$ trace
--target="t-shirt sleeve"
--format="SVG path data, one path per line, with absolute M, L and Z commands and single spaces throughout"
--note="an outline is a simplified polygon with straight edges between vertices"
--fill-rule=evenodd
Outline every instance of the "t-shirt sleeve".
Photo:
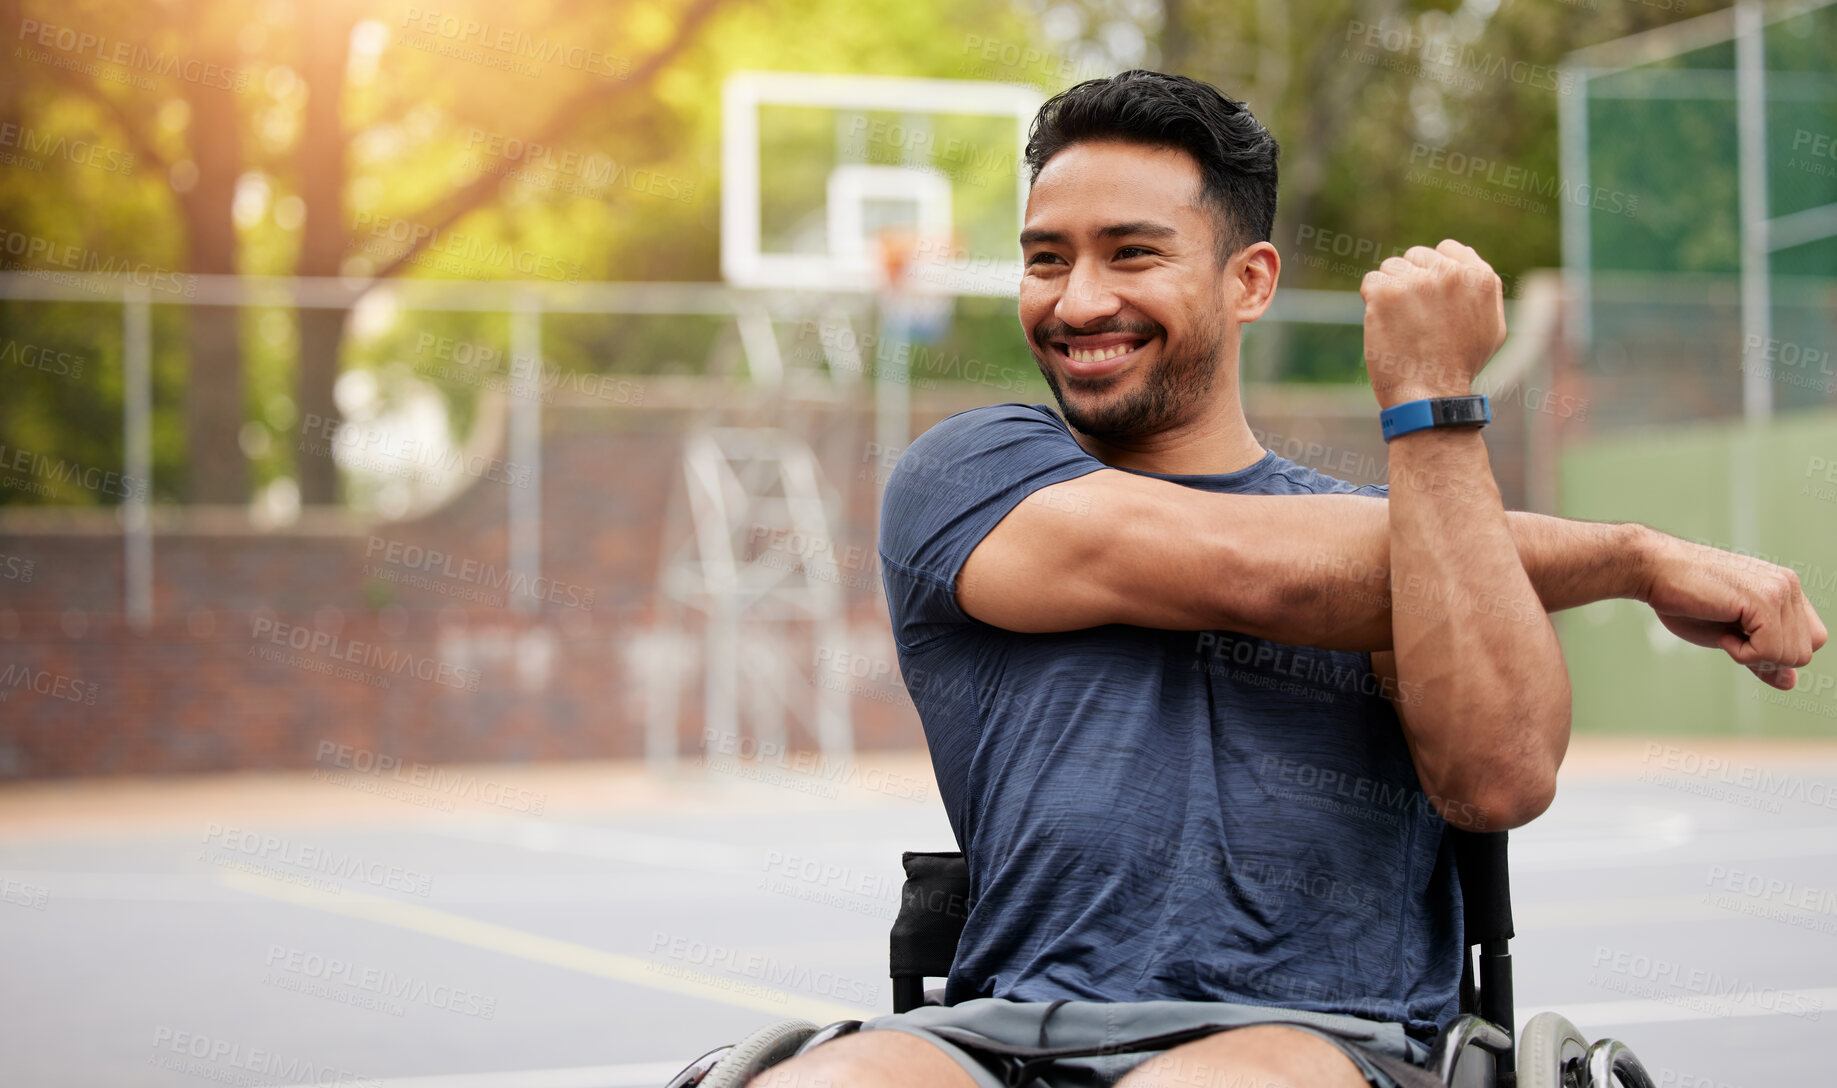
M 953 587 L 964 561 L 992 528 L 1034 491 L 1105 468 L 1103 463 L 1084 451 L 1044 406 L 1005 404 L 970 410 L 945 419 L 915 440 L 899 459 L 887 483 L 881 511 L 879 554 L 894 637 L 901 647 L 914 650 L 962 625 L 977 623 L 958 607 Z

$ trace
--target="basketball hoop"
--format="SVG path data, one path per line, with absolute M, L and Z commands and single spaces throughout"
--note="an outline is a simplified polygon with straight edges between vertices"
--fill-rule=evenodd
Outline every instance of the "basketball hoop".
M 904 339 L 917 343 L 933 343 L 949 335 L 955 297 L 946 278 L 955 240 L 949 233 L 921 232 L 910 226 L 885 227 L 876 234 L 880 273 L 879 296 L 883 324 L 897 327 Z

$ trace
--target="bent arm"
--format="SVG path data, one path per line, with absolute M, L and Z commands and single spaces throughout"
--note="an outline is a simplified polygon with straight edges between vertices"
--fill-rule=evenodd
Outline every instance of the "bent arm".
M 1390 538 L 1397 689 L 1417 697 L 1399 700 L 1398 712 L 1421 784 L 1446 820 L 1469 830 L 1498 830 L 1522 825 L 1543 812 L 1554 798 L 1556 773 L 1568 743 L 1571 720 L 1571 690 L 1561 646 L 1523 563 L 1491 472 L 1484 441 L 1477 430 L 1420 430 L 1391 442 Z M 1565 563 L 1565 580 L 1586 574 Z
M 1215 494 L 1115 469 L 1107 469 L 1041 489 L 1011 511 L 971 552 L 958 578 L 958 605 L 973 618 L 1015 632 L 1066 631 L 1113 623 L 1174 630 L 1231 630 L 1288 644 L 1363 651 L 1392 649 L 1390 508 L 1385 499 L 1344 494 L 1279 496 Z M 1510 511 L 1505 515 L 1520 561 L 1545 611 L 1558 611 L 1599 600 L 1640 594 L 1651 531 L 1639 525 L 1583 522 Z M 1448 480 L 1423 479 L 1430 488 L 1454 486 Z

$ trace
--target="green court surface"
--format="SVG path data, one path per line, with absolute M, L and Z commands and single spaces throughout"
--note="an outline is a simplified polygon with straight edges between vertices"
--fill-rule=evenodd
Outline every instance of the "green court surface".
M 1837 622 L 1837 413 L 1816 413 L 1777 420 L 1752 433 L 1741 423 L 1672 427 L 1567 445 L 1561 463 L 1561 513 L 1568 517 L 1607 521 L 1638 521 L 1684 538 L 1778 563 L 1797 571 L 1809 599 L 1828 625 Z M 1595 603 L 1557 616 L 1575 696 L 1575 727 L 1578 731 L 1683 734 L 1826 736 L 1837 734 L 1837 669 L 1820 656 L 1791 692 L 1775 692 L 1718 652 L 1689 645 L 1669 634 L 1643 604 L 1624 600 Z

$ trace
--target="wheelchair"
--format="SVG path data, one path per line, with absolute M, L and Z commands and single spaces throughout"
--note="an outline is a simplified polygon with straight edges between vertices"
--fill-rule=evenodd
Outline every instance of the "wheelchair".
M 1522 1038 L 1515 1041 L 1510 942 L 1513 933 L 1505 832 L 1477 833 L 1451 829 L 1463 901 L 1465 944 L 1458 1016 L 1443 1028 L 1432 1048 L 1428 1071 L 1451 1088 L 1654 1088 L 1649 1074 L 1626 1045 L 1611 1038 L 1590 1043 L 1568 1020 L 1553 1012 L 1542 1012 L 1528 1020 Z M 942 989 L 925 990 L 925 979 L 947 977 L 967 915 L 969 880 L 966 860 L 956 852 L 906 852 L 902 858 L 906 879 L 890 938 L 890 970 L 895 1014 L 926 1005 L 942 1005 Z M 785 1020 L 765 1026 L 734 1044 L 708 1051 L 671 1080 L 665 1088 L 740 1088 L 765 1069 L 860 1028 L 862 1020 L 847 1020 L 821 1027 L 804 1020 Z

